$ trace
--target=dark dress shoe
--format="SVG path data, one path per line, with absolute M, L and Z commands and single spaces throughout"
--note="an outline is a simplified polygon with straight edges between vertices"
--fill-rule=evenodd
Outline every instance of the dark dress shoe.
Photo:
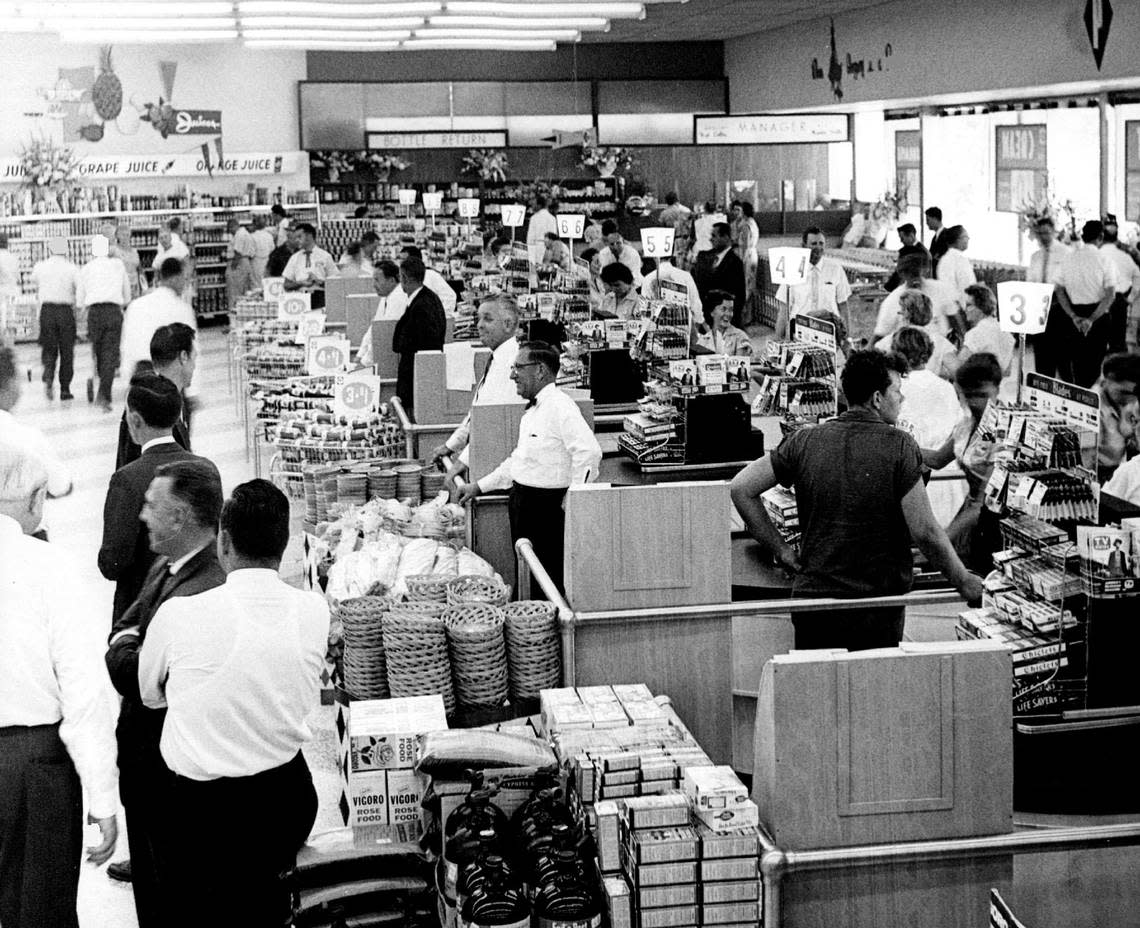
M 86 389 L 87 399 L 89 403 L 93 403 L 95 395 L 95 387 L 93 378 L 88 378 L 86 385 Z
M 131 863 L 129 858 L 127 859 L 109 864 L 107 868 L 107 874 L 111 879 L 120 882 L 131 883 Z
M 60 394 L 60 401 L 69 401 L 74 399 L 74 395 L 69 392 L 64 392 Z

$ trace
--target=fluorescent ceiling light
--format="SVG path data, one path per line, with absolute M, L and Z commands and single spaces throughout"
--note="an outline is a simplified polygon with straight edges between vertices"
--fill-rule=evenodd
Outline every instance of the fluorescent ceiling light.
M 199 31 L 188 30 L 150 31 L 127 31 L 116 30 L 99 32 L 93 31 L 71 32 L 63 32 L 59 35 L 62 42 L 74 44 L 134 44 L 141 43 L 218 42 L 236 39 L 238 35 L 237 30 L 221 30 Z
M 247 16 L 241 16 L 243 29 L 247 31 L 254 29 L 271 28 L 308 29 L 336 28 L 341 29 L 411 29 L 423 25 L 425 21 L 423 16 L 413 16 L 365 19 L 350 19 L 304 16 Z
M 416 30 L 416 38 L 461 39 L 479 39 L 496 40 L 500 39 L 537 41 L 542 40 L 563 41 L 570 42 L 579 40 L 581 36 L 577 31 L 565 29 L 531 30 L 523 34 L 511 30 L 501 29 L 478 29 L 432 28 Z
M 279 40 L 246 40 L 244 44 L 249 49 L 319 49 L 342 50 L 361 50 L 368 51 L 392 49 L 397 49 L 401 43 L 394 41 L 381 41 L 371 42 L 297 39 L 283 39 Z
M 393 14 L 426 14 L 438 12 L 442 6 L 441 2 L 405 2 L 377 3 L 313 2 L 313 0 L 239 0 L 238 11 L 241 15 L 254 14 L 287 14 L 302 13 L 346 17 L 385 16 Z
M 508 0 L 447 0 L 446 7 L 448 13 L 478 14 L 506 16 L 536 16 L 550 18 L 565 16 L 599 16 L 611 19 L 627 18 L 638 19 L 644 18 L 645 12 L 642 3 L 625 0 L 614 2 L 593 2 L 578 0 L 571 2 L 543 3 L 530 0 L 523 2 L 512 2 Z
M 267 40 L 299 38 L 314 42 L 321 41 L 353 41 L 380 40 L 395 41 L 410 38 L 412 34 L 410 30 L 358 30 L 340 29 L 318 30 L 263 29 L 243 28 L 243 38 Z
M 188 16 L 227 16 L 233 13 L 232 3 L 222 2 L 146 2 L 142 0 L 124 0 L 120 2 L 76 2 L 57 2 L 41 3 L 27 2 L 5 5 L 1 12 L 18 9 L 24 17 L 55 19 L 70 17 L 97 17 L 112 20 L 125 17 L 151 17 L 174 18 Z
M 523 29 L 568 28 L 585 31 L 605 30 L 609 28 L 608 20 L 603 17 L 509 17 L 505 16 L 440 14 L 430 17 L 431 26 L 484 27 L 519 30 Z
M 235 28 L 234 19 L 221 17 L 195 18 L 180 18 L 175 21 L 166 19 L 126 18 L 122 19 L 106 18 L 57 18 L 40 20 L 37 24 L 48 30 L 72 32 L 83 29 L 92 29 L 106 32 L 110 28 L 131 31 L 185 29 L 196 30 L 200 29 L 227 30 Z
M 411 39 L 402 43 L 402 48 L 413 49 L 470 49 L 554 51 L 556 46 L 554 41 L 542 41 L 499 39 L 494 40 L 484 39 L 459 39 L 455 40 L 437 39 Z

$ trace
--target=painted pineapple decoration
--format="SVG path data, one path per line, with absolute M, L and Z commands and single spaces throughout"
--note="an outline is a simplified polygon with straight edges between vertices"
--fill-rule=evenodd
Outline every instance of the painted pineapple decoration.
M 123 98 L 123 88 L 120 80 L 113 70 L 111 53 L 112 47 L 107 45 L 101 49 L 100 67 L 101 72 L 92 89 L 92 100 L 97 115 L 105 121 L 111 121 L 117 118 L 122 110 Z

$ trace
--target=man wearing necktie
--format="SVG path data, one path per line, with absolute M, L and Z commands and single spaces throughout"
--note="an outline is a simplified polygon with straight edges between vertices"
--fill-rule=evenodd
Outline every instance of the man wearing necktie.
M 218 468 L 204 458 L 160 465 L 146 491 L 140 518 L 148 528 L 150 549 L 157 556 L 134 603 L 114 622 L 105 659 L 109 675 L 122 700 L 117 730 L 120 794 L 127 819 L 131 880 L 140 928 L 171 924 L 168 879 L 172 774 L 163 760 L 159 748 L 165 710 L 147 708 L 141 702 L 138 679 L 138 654 L 151 620 L 161 604 L 174 597 L 194 595 L 222 585 L 226 579 L 216 551 L 216 528 L 224 497 Z
M 1055 283 L 1064 262 L 1073 249 L 1056 239 L 1055 221 L 1047 216 L 1039 218 L 1034 229 L 1041 248 L 1031 256 L 1026 276 L 1026 281 L 1041 283 Z M 1037 372 L 1050 377 L 1057 376 L 1059 351 L 1063 353 L 1064 345 L 1056 345 L 1056 339 L 1047 332 L 1028 337 L 1034 349 L 1035 367 Z M 1062 312 L 1054 293 L 1049 314 L 1050 319 Z M 1053 319 L 1055 328 L 1059 320 Z
M 287 291 L 311 292 L 312 296 L 311 305 L 313 309 L 323 308 L 325 304 L 325 283 L 328 278 L 337 276 L 339 272 L 335 261 L 330 253 L 316 245 L 316 229 L 311 223 L 302 223 L 296 227 L 300 237 L 300 250 L 293 254 L 283 271 L 283 288 Z
M 150 368 L 161 376 L 174 382 L 179 389 L 182 399 L 182 411 L 172 430 L 174 440 L 186 451 L 191 451 L 190 422 L 193 401 L 190 390 L 196 368 L 197 352 L 195 330 L 182 323 L 174 323 L 155 330 L 150 341 Z M 116 462 L 116 470 L 137 459 L 142 449 L 131 437 L 124 412 L 120 424 Z M 145 369 L 141 363 L 139 369 Z

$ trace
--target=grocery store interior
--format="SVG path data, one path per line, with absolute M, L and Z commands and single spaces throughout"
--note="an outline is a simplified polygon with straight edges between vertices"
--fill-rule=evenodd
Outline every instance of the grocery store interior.
M 1140 797 L 1125 760 L 1140 732 L 1140 630 L 1140 6 L 1100 0 L 286 0 L 0 0 L 0 460 L 0 549 L 2 684 L 0 799 L 0 925 L 123 928 L 188 925 L 694 928 L 698 926 L 1140 926 Z M 233 503 L 247 485 L 288 509 L 288 540 L 272 588 L 297 610 L 228 615 L 245 650 L 211 641 L 177 599 L 214 596 L 276 561 L 240 552 Z M 153 460 L 176 444 L 216 467 L 226 505 L 192 546 L 179 536 L 202 502 Z M 33 783 L 19 748 L 33 730 L 65 746 L 81 786 Z M 82 799 L 84 847 L 112 843 L 74 867 L 33 809 Z M 43 472 L 43 516 L 15 542 L 7 493 Z M 76 598 L 65 627 L 46 605 L 17 621 L 8 603 L 48 603 L 58 581 Z M 173 594 L 159 580 L 206 558 L 215 579 Z M 299 751 L 317 798 L 311 821 L 289 783 Z M 317 651 L 291 625 L 306 608 L 328 624 Z M 226 716 L 209 716 L 193 687 L 214 672 Z M 46 666 L 47 708 L 21 667 Z M 96 798 L 98 778 L 118 780 L 113 813 Z M 20 573 L 47 549 L 52 576 Z M 147 420 L 163 396 L 174 420 Z

